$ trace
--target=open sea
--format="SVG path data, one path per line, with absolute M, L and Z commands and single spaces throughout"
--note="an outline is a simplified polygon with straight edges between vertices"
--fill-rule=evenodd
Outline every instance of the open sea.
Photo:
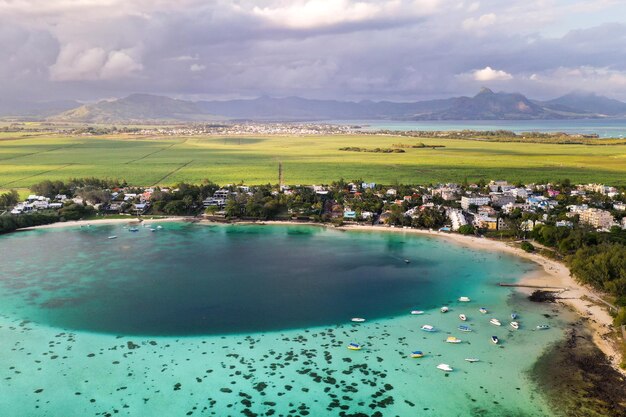
M 427 131 L 449 131 L 472 130 L 481 131 L 508 130 L 516 133 L 529 132 L 542 132 L 546 133 L 559 132 L 574 134 L 596 134 L 603 138 L 621 138 L 626 137 L 626 119 L 572 119 L 570 120 L 498 120 L 426 121 L 408 121 L 374 120 L 334 121 L 328 121 L 328 123 L 340 125 L 357 125 L 362 126 L 364 130 L 372 130 Z
M 0 416 L 445 416 L 553 416 L 545 397 L 528 373 L 547 346 L 563 337 L 569 321 L 544 304 L 532 304 L 512 288 L 498 287 L 497 282 L 513 282 L 537 268 L 533 263 L 512 256 L 466 248 L 434 237 L 363 231 L 347 232 L 312 226 L 210 225 L 162 223 L 161 228 L 139 227 L 136 233 L 121 224 L 36 230 L 0 236 Z M 519 313 L 520 331 L 508 325 L 512 311 Z M 460 344 L 444 343 L 448 335 L 462 339 Z M 444 362 L 454 369 L 444 373 L 435 367 Z M 417 360 L 408 356 L 416 349 L 426 354 Z M 360 351 L 347 350 L 349 342 L 363 345 Z M 488 323 L 493 316 L 503 321 L 501 328 Z M 438 331 L 426 333 L 419 328 L 428 323 Z M 459 332 L 458 325 L 467 324 L 473 332 Z M 537 324 L 550 324 L 549 330 L 535 331 Z M 365 323 L 351 323 L 351 317 L 367 318 Z M 469 316 L 466 324 L 458 320 L 460 312 Z M 490 342 L 492 334 L 501 338 L 498 346 Z M 471 302 L 458 302 L 460 296 L 471 297 Z M 424 310 L 423 315 L 411 315 L 410 310 Z M 443 305 L 450 306 L 448 314 L 439 312 Z M 481 362 L 469 363 L 464 358 L 479 358 Z M 489 309 L 487 314 L 478 313 L 481 306 Z

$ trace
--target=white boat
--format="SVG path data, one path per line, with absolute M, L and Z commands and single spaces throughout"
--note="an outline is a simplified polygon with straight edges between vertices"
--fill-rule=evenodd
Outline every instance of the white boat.
M 513 320 L 510 324 L 511 327 L 517 330 L 520 327 L 518 322 L 514 321 Z
M 114 235 L 111 236 L 109 236 L 108 239 L 115 239 L 118 237 Z
M 409 313 L 412 315 L 419 315 L 424 314 L 424 311 L 418 310 L 413 310 Z
M 549 329 L 549 325 L 545 324 L 541 324 L 541 325 L 536 326 L 537 330 L 544 330 Z
M 443 313 L 445 313 L 449 311 L 449 308 L 446 306 L 442 306 L 444 307 L 441 307 L 440 311 Z
M 446 344 L 447 343 L 457 344 L 462 343 L 462 340 L 457 338 L 453 336 L 449 336 L 446 340 Z
M 154 232 L 158 229 L 152 228 L 150 228 L 151 233 L 152 232 Z
M 467 317 L 463 314 L 459 314 L 459 316 L 460 320 L 465 321 L 467 320 Z
M 352 322 L 361 323 L 367 321 L 365 320 L 367 319 L 363 318 L 356 317 L 351 319 Z
M 436 331 L 434 327 L 430 325 L 426 324 L 422 326 L 421 325 L 421 329 L 428 332 L 432 332 Z
M 450 365 L 441 363 L 443 364 L 441 364 L 437 365 L 437 369 L 439 369 L 446 372 L 450 372 L 454 370 L 453 369 Z
M 465 296 L 463 296 L 458 299 L 459 302 L 470 302 L 470 298 Z
M 518 315 L 517 313 L 511 313 L 511 315 L 510 315 L 512 320 L 513 320 L 517 319 Z
M 488 312 L 486 308 L 482 307 L 479 310 L 480 313 L 485 314 Z
M 465 358 L 464 360 L 471 363 L 479 362 L 480 360 L 477 358 Z
M 158 225 L 157 228 L 158 229 L 162 229 L 162 226 Z
M 490 323 L 497 326 L 501 326 L 501 322 L 497 319 L 496 318 L 492 318 L 490 321 Z
M 499 342 L 499 340 L 497 336 L 491 336 L 491 340 L 494 344 L 498 344 Z
M 410 260 L 408 259 L 404 259 L 404 262 L 408 264 L 410 263 Z
M 469 327 L 464 325 L 460 325 L 459 327 L 458 325 L 458 329 L 461 331 L 466 332 L 472 332 L 472 329 Z

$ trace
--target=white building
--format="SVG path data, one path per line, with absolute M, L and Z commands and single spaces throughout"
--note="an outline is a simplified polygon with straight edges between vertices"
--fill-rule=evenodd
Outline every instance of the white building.
M 487 205 L 489 204 L 491 200 L 489 196 L 473 196 L 469 197 L 464 195 L 461 199 L 461 206 L 464 210 L 468 210 L 471 205 L 481 206 L 483 205 Z
M 454 209 L 450 209 L 447 211 L 447 215 L 451 222 L 451 227 L 453 231 L 457 231 L 460 227 L 467 224 L 467 221 L 461 210 Z

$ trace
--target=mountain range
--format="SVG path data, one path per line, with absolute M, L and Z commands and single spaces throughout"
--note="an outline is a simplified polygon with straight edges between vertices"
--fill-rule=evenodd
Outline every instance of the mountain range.
M 275 98 L 265 96 L 254 99 L 211 101 L 189 101 L 148 94 L 133 94 L 124 98 L 83 105 L 71 101 L 42 103 L 20 103 L 12 107 L 8 104 L 0 102 L 0 115 L 37 117 L 55 121 L 90 123 L 153 122 L 162 121 L 201 122 L 225 120 L 280 121 L 359 120 L 378 119 L 401 120 L 515 120 L 626 117 L 626 103 L 591 93 L 574 92 L 549 101 L 532 100 L 519 93 L 496 92 L 484 87 L 474 96 L 412 102 L 368 101 L 357 102 L 329 100 L 316 100 L 297 97 Z

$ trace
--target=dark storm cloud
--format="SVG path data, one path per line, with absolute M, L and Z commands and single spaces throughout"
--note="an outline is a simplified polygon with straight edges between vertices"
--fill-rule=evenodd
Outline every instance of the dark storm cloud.
M 347 99 L 386 99 L 405 100 L 473 93 L 483 84 L 499 90 L 520 91 L 538 98 L 584 88 L 626 99 L 626 25 L 615 20 L 624 7 L 610 0 L 573 2 L 543 0 L 521 2 L 428 0 L 356 1 L 349 0 L 241 1 L 237 2 L 186 0 L 176 2 L 139 0 L 0 1 L 0 93 L 37 99 L 74 98 L 89 100 L 123 95 L 138 91 L 185 97 L 252 97 L 264 94 Z

